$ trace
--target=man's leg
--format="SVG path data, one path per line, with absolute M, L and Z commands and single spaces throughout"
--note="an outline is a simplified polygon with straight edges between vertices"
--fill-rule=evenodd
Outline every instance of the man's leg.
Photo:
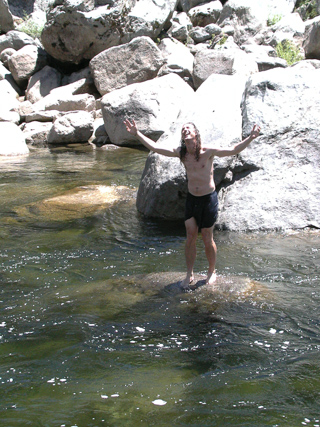
M 193 217 L 185 221 L 186 231 L 187 237 L 185 247 L 185 253 L 187 269 L 187 273 L 186 277 L 181 284 L 182 288 L 187 288 L 194 279 L 193 271 L 193 267 L 195 262 L 196 256 L 196 242 L 198 234 L 198 227 L 196 221 L 194 217 Z
M 215 282 L 216 278 L 215 266 L 216 262 L 217 252 L 217 248 L 215 243 L 213 239 L 213 226 L 209 228 L 202 228 L 201 231 L 202 237 L 204 244 L 205 248 L 205 252 L 208 260 L 209 266 L 208 273 L 206 281 L 206 284 L 212 285 Z

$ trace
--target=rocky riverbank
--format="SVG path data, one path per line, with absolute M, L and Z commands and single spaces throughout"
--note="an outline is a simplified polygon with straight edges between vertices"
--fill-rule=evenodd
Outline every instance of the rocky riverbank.
M 233 143 L 248 135 L 253 124 L 259 122 L 263 134 L 237 158 L 219 159 L 215 162 L 216 185 L 219 191 L 220 210 L 217 228 L 234 230 L 261 230 L 315 227 L 320 229 L 319 184 L 320 45 L 320 0 L 264 0 L 263 4 L 254 0 L 235 0 L 203 2 L 196 0 L 164 0 L 160 3 L 147 0 L 86 1 L 78 0 L 61 1 L 29 0 L 22 6 L 12 0 L 0 0 L 0 94 L 1 98 L 0 115 L 0 155 L 24 155 L 37 148 L 79 143 L 95 148 L 138 144 L 126 131 L 123 125 L 124 118 L 134 118 L 142 132 L 154 139 L 177 145 L 180 139 L 181 125 L 188 120 L 196 123 L 201 132 L 203 143 L 225 146 Z M 137 204 L 138 210 L 149 217 L 175 219 L 182 218 L 186 184 L 185 172 L 178 161 L 150 153 L 138 192 Z M 43 29 L 36 39 L 25 33 L 27 22 Z

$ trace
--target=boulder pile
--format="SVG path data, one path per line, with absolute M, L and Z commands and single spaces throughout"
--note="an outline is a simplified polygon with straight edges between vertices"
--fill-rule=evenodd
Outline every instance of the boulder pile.
M 27 0 L 21 7 L 15 0 L 0 0 L 0 129 L 2 137 L 0 155 L 20 155 L 37 148 L 77 143 L 89 144 L 93 149 L 110 144 L 135 146 L 139 143 L 125 130 L 122 120 L 134 118 L 140 130 L 153 139 L 177 146 L 180 140 L 180 131 L 183 123 L 193 121 L 200 130 L 203 144 L 221 146 L 232 144 L 247 136 L 254 123 L 259 123 L 263 134 L 237 158 L 215 160 L 215 176 L 220 202 L 220 211 L 217 227 L 232 230 L 279 229 L 313 227 L 320 228 L 319 187 L 316 180 L 319 173 L 320 55 L 320 0 L 212 0 L 165 0 L 158 2 L 151 0 Z M 156 218 L 178 219 L 183 217 L 183 202 L 186 192 L 186 180 L 184 170 L 178 161 L 151 154 L 147 160 L 137 198 L 138 211 Z

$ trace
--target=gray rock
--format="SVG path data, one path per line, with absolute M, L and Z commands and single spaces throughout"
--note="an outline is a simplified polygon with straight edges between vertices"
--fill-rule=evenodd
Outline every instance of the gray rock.
M 50 91 L 52 92 L 41 100 L 34 104 L 33 103 L 35 111 L 51 110 L 64 111 L 75 111 L 79 110 L 84 111 L 91 112 L 95 110 L 95 99 L 93 95 L 84 94 L 74 95 L 66 90 L 64 95 L 61 90 L 57 91 L 58 92 Z
M 183 11 L 186 12 L 202 3 L 204 3 L 203 0 L 180 0 L 180 4 Z
M 26 144 L 36 147 L 46 147 L 48 143 L 48 135 L 52 127 L 52 123 L 46 122 L 41 122 L 33 121 L 30 123 L 26 123 L 23 129 L 23 133 L 25 137 Z
M 21 82 L 27 80 L 34 74 L 41 69 L 47 64 L 47 57 L 46 52 L 42 49 L 34 45 L 28 45 L 20 49 L 9 58 L 8 62 L 9 68 L 16 82 Z
M 193 65 L 194 57 L 190 51 L 185 45 L 178 41 L 170 38 L 165 38 L 160 41 L 159 48 L 166 62 L 159 73 L 159 75 L 162 75 L 170 73 L 175 73 L 188 81 L 192 80 Z
M 175 121 L 179 115 L 181 110 L 190 100 L 194 92 L 186 82 L 173 73 L 148 81 L 131 85 L 104 95 L 101 103 L 103 116 L 106 130 L 111 142 L 117 145 L 137 145 L 137 139 L 129 134 L 126 130 L 123 121 L 127 118 L 134 118 L 140 130 L 151 138 L 157 140 L 161 134 L 167 131 L 171 123 Z
M 4 66 L 8 68 L 8 61 L 11 56 L 16 52 L 16 50 L 12 48 L 7 48 L 2 51 L 0 55 L 0 59 L 2 62 Z
M 208 3 L 202 4 L 193 8 L 189 10 L 188 15 L 193 25 L 193 26 L 197 26 L 204 27 L 210 24 L 215 24 L 218 20 L 220 16 L 222 9 L 222 5 L 219 0 L 215 0 Z
M 243 112 L 244 136 L 248 135 L 253 123 L 258 122 L 262 128 L 262 136 L 248 147 L 239 157 L 244 164 L 250 162 L 256 166 L 256 171 L 245 176 L 234 177 L 232 185 L 228 185 L 219 194 L 222 201 L 218 223 L 219 227 L 234 230 L 260 230 L 301 229 L 307 227 L 320 227 L 320 215 L 318 178 L 320 161 L 318 120 L 320 108 L 319 103 L 320 69 L 303 69 L 293 67 L 285 69 L 276 69 L 253 75 L 249 80 L 244 97 Z
M 53 68 L 49 66 L 46 66 L 30 77 L 26 91 L 26 99 L 32 103 L 35 103 L 40 100 L 46 96 L 55 88 L 60 86 L 62 77 L 60 72 Z
M 16 50 L 17 51 L 27 45 L 35 45 L 37 44 L 35 40 L 30 36 L 25 33 L 19 31 L 13 30 L 12 30 L 3 35 L 0 36 L 0 53 L 4 50 L 8 48 L 11 48 Z
M 8 122 L 0 122 L 0 132 L 1 136 L 0 143 L 0 156 L 18 156 L 28 154 L 29 152 L 28 146 L 26 145 L 25 140 L 23 133 L 16 124 Z
M 40 111 L 34 111 L 33 108 L 31 112 L 26 112 L 25 117 L 26 124 L 27 123 L 34 121 L 43 122 L 51 122 L 55 121 L 58 117 L 61 117 L 64 113 L 56 110 Z
M 0 63 L 0 81 L 2 80 L 6 80 L 10 85 L 12 89 L 12 92 L 8 85 L 7 87 L 8 89 L 6 90 L 10 90 L 17 98 L 18 94 L 21 95 L 22 93 L 19 87 L 13 78 L 13 77 L 10 71 Z
M 182 42 L 186 42 L 187 40 L 189 31 L 192 29 L 192 24 L 189 17 L 188 16 L 185 12 L 179 12 L 181 13 L 174 12 L 172 19 L 172 25 L 168 31 L 168 34 L 175 38 L 176 39 Z
M 93 124 L 93 118 L 91 114 L 87 112 L 83 111 L 79 111 L 75 112 L 66 114 L 59 118 L 55 120 L 48 135 L 48 143 L 53 144 L 61 144 L 70 143 L 87 142 L 90 138 L 92 134 L 94 129 Z
M 8 1 L 6 0 L 0 0 L 0 27 L 2 32 L 7 32 L 14 29 L 14 24 L 12 15 L 9 8 Z
M 205 28 L 201 27 L 194 27 L 189 31 L 189 35 L 193 40 L 196 43 L 202 43 L 206 41 L 211 39 L 212 37 Z
M 154 42 L 148 37 L 139 37 L 126 44 L 108 49 L 93 58 L 90 62 L 90 66 L 96 86 L 101 95 L 134 83 L 142 82 L 154 78 L 163 64 L 164 60 L 160 51 Z
M 305 55 L 307 59 L 320 59 L 320 16 L 316 18 L 313 23 L 309 28 L 306 34 L 303 45 L 305 51 Z
M 183 219 L 185 200 L 187 192 L 187 186 L 185 170 L 179 159 L 175 158 L 169 158 L 153 153 L 148 156 L 142 176 L 137 196 L 136 206 L 139 212 L 143 213 L 146 217 L 168 219 L 172 220 L 177 219 Z

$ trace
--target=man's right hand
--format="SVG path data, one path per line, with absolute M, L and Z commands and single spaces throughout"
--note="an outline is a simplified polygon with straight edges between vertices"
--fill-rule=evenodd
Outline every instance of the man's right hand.
M 135 136 L 136 136 L 138 131 L 137 128 L 135 121 L 132 118 L 132 124 L 127 118 L 124 122 L 125 126 L 126 126 L 126 130 L 131 134 Z

